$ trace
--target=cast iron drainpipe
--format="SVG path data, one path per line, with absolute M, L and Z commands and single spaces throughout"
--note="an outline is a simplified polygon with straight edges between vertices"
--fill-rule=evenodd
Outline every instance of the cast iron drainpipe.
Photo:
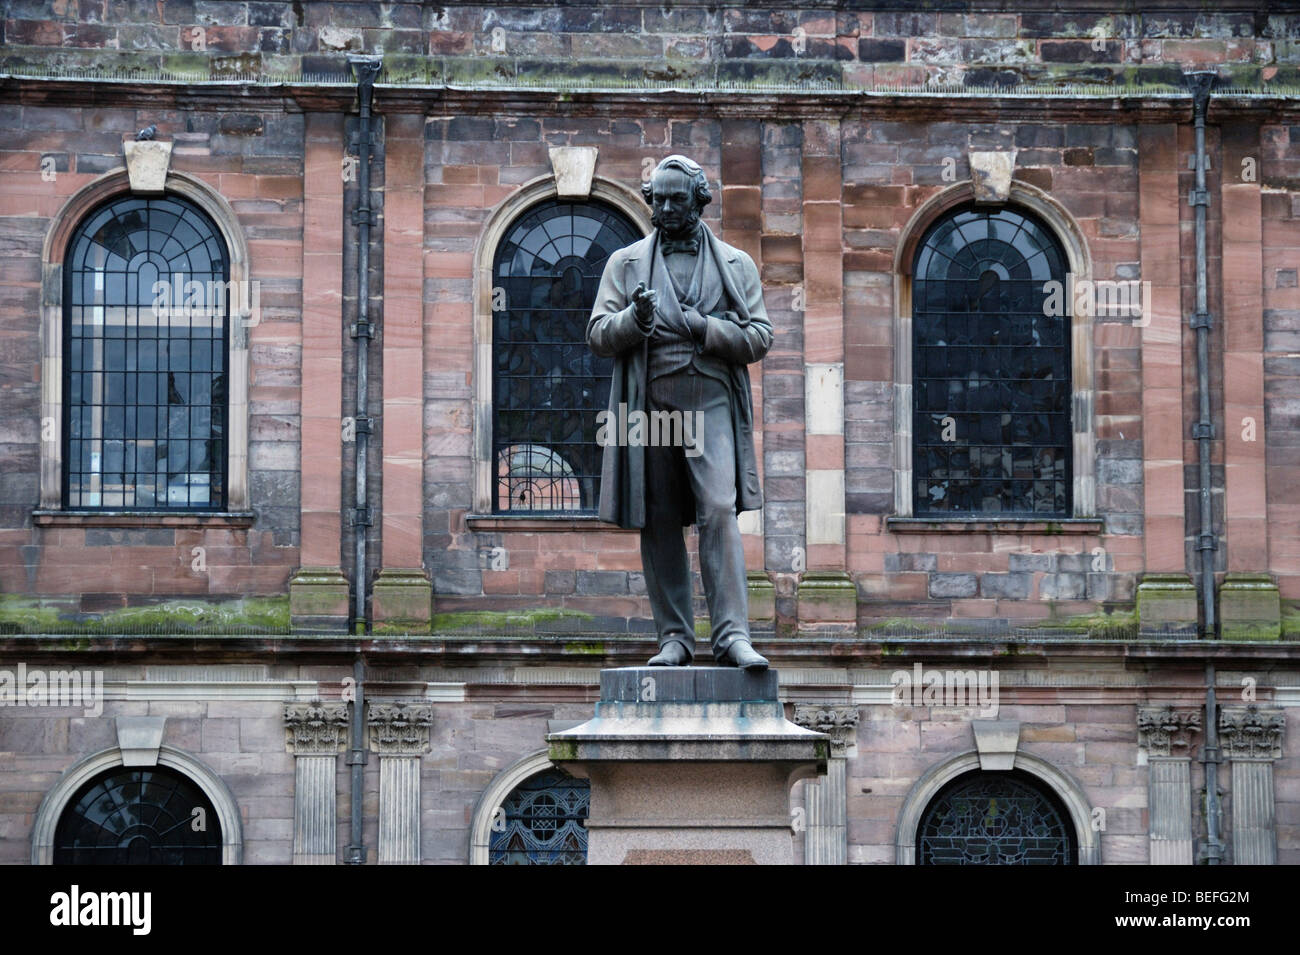
M 365 696 L 364 691 L 365 669 L 362 657 L 358 655 L 353 664 L 354 695 L 350 723 L 350 749 L 347 761 L 350 767 L 350 842 L 345 851 L 345 865 L 361 865 L 365 863 L 366 852 L 363 840 L 363 791 L 366 756 L 364 733 L 365 729 Z
M 1205 776 L 1207 836 L 1200 853 L 1202 862 L 1207 865 L 1221 865 L 1224 853 L 1224 844 L 1220 835 L 1221 811 L 1218 782 L 1218 769 L 1220 761 L 1217 733 L 1217 714 L 1216 669 L 1211 661 L 1206 666 L 1207 689 L 1205 708 L 1205 743 L 1201 761 L 1203 765 Z
M 1198 419 L 1193 426 L 1193 436 L 1197 443 L 1199 471 L 1199 532 L 1196 546 L 1200 559 L 1200 587 L 1204 621 L 1202 634 L 1205 639 L 1214 639 L 1217 631 L 1215 608 L 1215 567 L 1214 552 L 1217 548 L 1212 509 L 1211 447 L 1214 431 L 1211 415 L 1209 369 L 1209 338 L 1212 320 L 1207 304 L 1206 211 L 1210 200 L 1206 184 L 1205 122 L 1210 94 L 1216 79 L 1214 71 L 1197 71 L 1186 74 L 1194 96 L 1195 148 L 1195 184 L 1189 199 L 1195 213 L 1195 275 L 1196 287 L 1195 310 L 1189 322 L 1196 335 L 1196 362 L 1198 401 Z
M 374 329 L 369 320 L 369 247 L 371 219 L 370 197 L 371 111 L 374 83 L 382 64 L 382 59 L 370 57 L 349 57 L 357 79 L 360 119 L 357 143 L 359 197 L 353 220 L 358 227 L 358 275 L 357 320 L 350 329 L 357 346 L 355 437 L 355 506 L 352 522 L 354 528 L 355 558 L 353 632 L 359 635 L 366 632 L 366 595 L 368 579 L 366 528 L 371 525 L 367 489 L 367 453 L 372 421 L 368 414 L 368 344 Z M 355 696 L 351 715 L 349 763 L 350 769 L 350 844 L 346 847 L 345 862 L 350 865 L 364 865 L 366 854 L 363 838 L 363 793 L 366 756 L 365 737 L 364 662 L 359 655 L 354 662 L 353 675 Z
M 1189 324 L 1196 331 L 1198 400 L 1199 416 L 1192 429 L 1198 448 L 1200 524 L 1196 547 L 1200 556 L 1200 588 L 1204 620 L 1203 637 L 1212 640 L 1216 635 L 1214 553 L 1217 543 L 1213 528 L 1210 443 L 1213 437 L 1209 388 L 1209 335 L 1212 321 L 1207 302 L 1206 212 L 1210 200 L 1206 186 L 1205 122 L 1209 98 L 1218 74 L 1212 71 L 1193 71 L 1186 75 L 1194 97 L 1195 151 L 1195 184 L 1189 200 L 1195 211 L 1196 273 L 1196 304 Z M 1206 664 L 1205 743 L 1202 758 L 1205 776 L 1207 837 L 1200 853 L 1205 865 L 1220 865 L 1225 849 L 1219 831 L 1221 811 L 1218 784 L 1219 750 L 1217 736 L 1216 670 L 1212 662 Z
M 358 259 L 357 321 L 351 326 L 351 334 L 356 343 L 355 450 L 355 500 L 352 520 L 355 546 L 354 605 L 352 628 L 355 635 L 366 631 L 366 594 L 368 582 L 367 549 L 367 529 L 371 524 L 367 488 L 368 439 L 373 423 L 368 414 L 368 343 L 373 334 L 373 326 L 369 319 L 369 245 L 372 216 L 370 204 L 371 110 L 374 83 L 382 64 L 380 58 L 351 56 L 349 60 L 357 77 L 360 112 L 360 123 L 357 142 L 359 198 L 352 220 L 358 227 Z

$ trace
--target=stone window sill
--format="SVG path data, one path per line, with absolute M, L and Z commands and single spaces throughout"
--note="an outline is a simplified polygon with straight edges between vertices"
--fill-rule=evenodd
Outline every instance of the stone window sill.
M 252 512 L 199 511 L 164 513 L 164 512 L 64 510 L 48 510 L 38 509 L 33 511 L 33 522 L 36 526 L 59 527 L 106 527 L 139 528 L 194 527 L 236 528 L 249 527 L 254 523 L 256 515 Z
M 471 514 L 466 516 L 466 524 L 471 530 L 482 531 L 559 532 L 591 530 L 610 531 L 624 531 L 616 525 L 608 523 L 595 516 L 568 515 L 551 517 L 535 515 Z
M 1064 518 L 1049 520 L 1010 518 L 992 519 L 972 519 L 888 517 L 885 524 L 888 530 L 895 533 L 1002 533 L 1047 535 L 1062 534 L 1084 535 L 1099 534 L 1104 530 L 1104 521 L 1100 518 Z

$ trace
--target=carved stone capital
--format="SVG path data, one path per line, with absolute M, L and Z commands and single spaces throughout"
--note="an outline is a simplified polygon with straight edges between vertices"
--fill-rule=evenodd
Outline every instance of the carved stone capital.
M 856 741 L 856 730 L 859 720 L 859 711 L 857 706 L 848 704 L 837 704 L 831 705 L 798 703 L 795 707 L 794 722 L 801 727 L 825 733 L 831 737 L 831 755 L 837 757 L 845 757 Z
M 1219 721 L 1220 743 L 1223 756 L 1228 759 L 1279 759 L 1282 754 L 1282 739 L 1285 722 L 1283 711 L 1279 708 L 1252 704 L 1243 706 L 1221 707 Z
M 343 750 L 347 744 L 349 721 L 349 704 L 344 702 L 294 702 L 285 704 L 284 717 L 286 728 L 288 751 L 297 756 L 332 756 Z
M 370 749 L 382 756 L 418 756 L 430 750 L 430 729 L 432 722 L 432 706 L 426 703 L 371 702 L 368 706 L 367 716 L 370 732 Z
M 1189 755 L 1193 739 L 1202 729 L 1202 712 L 1195 708 L 1176 708 L 1172 706 L 1139 706 L 1137 717 L 1138 741 L 1140 747 L 1145 748 L 1150 756 L 1165 757 Z

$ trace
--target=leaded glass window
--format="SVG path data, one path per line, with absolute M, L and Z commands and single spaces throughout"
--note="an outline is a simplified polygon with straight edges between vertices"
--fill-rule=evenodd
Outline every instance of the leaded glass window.
M 613 361 L 595 357 L 585 343 L 586 327 L 606 260 L 612 252 L 642 237 L 632 223 L 612 207 L 596 201 L 551 200 L 529 208 L 514 224 L 496 251 L 493 269 L 493 450 L 496 472 L 495 511 L 518 513 L 595 513 L 598 503 L 602 448 L 596 443 L 596 414 L 607 406 Z
M 968 207 L 948 215 L 929 229 L 919 245 L 913 275 L 913 357 L 914 513 L 919 516 L 1068 517 L 1072 511 L 1072 465 L 1070 317 L 1061 306 L 1068 268 L 1063 248 L 1047 226 L 1028 213 L 1010 208 Z
M 976 772 L 959 777 L 939 792 L 926 810 L 918 830 L 918 864 L 926 865 L 1077 865 L 1077 844 L 1069 816 L 1057 797 L 1034 778 L 1019 772 Z
M 194 782 L 179 773 L 164 767 L 130 769 L 118 767 L 96 777 L 79 789 L 61 815 L 55 832 L 53 864 L 92 865 L 180 865 L 221 864 L 222 830 L 213 805 Z
M 587 856 L 587 820 L 590 801 L 589 781 L 573 778 L 557 768 L 532 776 L 514 789 L 503 803 L 492 829 L 489 847 L 489 865 L 585 865 Z
M 64 448 L 63 501 L 70 508 L 151 510 L 218 509 L 225 507 L 229 263 L 226 249 L 212 220 L 189 202 L 171 195 L 156 198 L 126 197 L 110 201 L 87 216 L 73 236 L 65 268 L 64 309 Z

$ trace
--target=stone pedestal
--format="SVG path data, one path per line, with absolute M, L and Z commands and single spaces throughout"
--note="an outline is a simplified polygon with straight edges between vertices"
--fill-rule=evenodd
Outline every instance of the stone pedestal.
M 801 576 L 798 586 L 798 616 L 801 625 L 826 623 L 857 624 L 857 592 L 855 583 L 847 572 L 837 571 L 808 571 Z
M 1279 640 L 1281 633 L 1281 608 L 1278 584 L 1267 574 L 1230 573 L 1225 576 L 1219 591 L 1221 638 L 1225 640 Z
M 301 567 L 289 581 L 291 627 L 295 630 L 309 630 L 347 633 L 351 610 L 349 581 L 338 568 L 320 567 Z
M 1198 593 L 1189 575 L 1180 573 L 1145 574 L 1137 589 L 1137 606 L 1140 636 L 1185 635 L 1196 635 L 1198 627 Z
M 790 789 L 796 780 L 826 773 L 830 737 L 786 721 L 779 698 L 776 670 L 755 674 L 724 667 L 630 668 L 602 670 L 601 695 L 593 720 L 547 737 L 550 760 L 574 775 L 591 780 L 588 864 L 793 864 Z
M 398 569 L 386 568 L 380 570 L 376 577 L 371 593 L 371 605 L 374 627 L 377 632 L 401 632 L 409 630 L 427 630 L 431 621 L 432 586 L 428 577 L 422 569 Z
M 775 622 L 775 587 L 765 572 L 760 571 L 747 573 L 749 621 L 770 624 Z

